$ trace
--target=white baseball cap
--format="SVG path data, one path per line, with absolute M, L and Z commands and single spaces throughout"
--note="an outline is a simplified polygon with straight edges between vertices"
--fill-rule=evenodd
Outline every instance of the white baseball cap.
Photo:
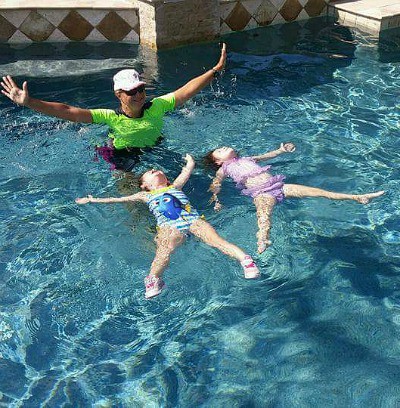
M 146 83 L 140 79 L 139 73 L 133 69 L 124 69 L 115 74 L 113 78 L 114 86 L 114 91 L 119 90 L 129 91 L 141 85 L 145 85 Z

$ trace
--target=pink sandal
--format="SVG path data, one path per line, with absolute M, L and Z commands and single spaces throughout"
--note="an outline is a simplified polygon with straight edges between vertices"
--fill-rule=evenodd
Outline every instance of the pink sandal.
M 241 265 L 242 265 L 244 271 L 244 275 L 246 279 L 255 279 L 260 277 L 260 272 L 254 261 L 251 256 L 247 255 L 243 261 L 241 261 Z
M 156 296 L 160 294 L 165 286 L 165 284 L 162 279 L 154 275 L 150 274 L 144 280 L 146 290 L 145 293 L 145 298 L 148 299 Z

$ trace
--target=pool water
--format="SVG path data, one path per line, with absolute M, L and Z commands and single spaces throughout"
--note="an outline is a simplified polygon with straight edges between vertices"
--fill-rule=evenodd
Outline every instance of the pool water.
M 1 166 L 0 339 L 0 406 L 32 407 L 397 407 L 400 403 L 400 245 L 399 219 L 400 39 L 395 33 L 378 44 L 376 39 L 317 18 L 306 22 L 256 30 L 227 36 L 229 55 L 225 74 L 192 101 L 166 118 L 163 144 L 143 156 L 137 172 L 156 165 L 173 177 L 179 173 L 184 153 L 192 152 L 199 164 L 185 190 L 193 203 L 223 236 L 255 255 L 256 213 L 250 199 L 239 195 L 230 181 L 225 183 L 221 194 L 224 210 L 216 214 L 208 204 L 211 175 L 200 165 L 201 158 L 209 149 L 228 144 L 247 154 L 257 154 L 277 148 L 284 141 L 296 143 L 296 152 L 272 160 L 274 173 L 285 173 L 288 182 L 347 192 L 387 191 L 386 195 L 365 206 L 353 202 L 316 199 L 288 199 L 273 210 L 272 247 L 256 258 L 263 276 L 257 281 L 245 281 L 238 264 L 191 237 L 174 255 L 165 276 L 167 291 L 157 298 L 146 302 L 143 282 L 154 253 L 154 221 L 143 206 L 128 207 L 122 204 L 77 206 L 73 199 L 91 193 L 96 196 L 118 196 L 132 190 L 111 174 L 108 163 L 94 158 L 94 146 L 105 141 L 106 128 L 63 122 L 11 104 L 3 95 L 0 99 Z M 0 54 L 0 72 L 13 74 L 19 84 L 26 78 L 32 96 L 85 107 L 117 107 L 111 88 L 111 76 L 120 68 L 133 66 L 144 73 L 152 96 L 172 91 L 216 62 L 219 52 L 217 44 L 203 44 L 154 54 L 130 45 L 68 45 L 56 58 L 57 45 L 36 45 L 16 50 L 3 44 Z

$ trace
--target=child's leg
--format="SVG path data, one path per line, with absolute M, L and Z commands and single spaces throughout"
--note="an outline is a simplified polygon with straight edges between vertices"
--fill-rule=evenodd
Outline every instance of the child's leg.
M 197 237 L 207 244 L 218 249 L 222 252 L 234 258 L 239 261 L 243 261 L 245 259 L 246 255 L 240 248 L 222 238 L 210 224 L 204 220 L 198 218 L 190 227 L 190 232 Z
M 169 227 L 160 227 L 160 228 L 155 238 L 156 246 L 156 253 L 150 269 L 150 274 L 160 278 L 162 274 L 168 265 L 170 260 L 171 255 L 177 247 L 183 243 L 185 239 L 185 236 L 178 229 Z
M 265 251 L 267 247 L 271 245 L 271 241 L 269 240 L 269 236 L 271 225 L 271 216 L 274 206 L 276 202 L 275 198 L 267 194 L 262 194 L 254 198 L 254 202 L 256 207 L 257 213 L 257 218 L 259 230 L 257 234 L 258 242 L 258 252 L 261 253 Z
M 162 274 L 168 265 L 172 252 L 183 242 L 185 237 L 180 231 L 175 228 L 167 227 L 160 227 L 155 239 L 157 245 L 155 258 L 152 263 L 149 275 L 144 280 L 146 289 L 145 296 L 148 299 L 158 295 L 161 293 L 164 286 L 164 282 L 161 278 Z
M 254 279 L 259 277 L 260 273 L 252 258 L 244 253 L 240 248 L 222 238 L 209 223 L 201 219 L 197 219 L 190 227 L 190 232 L 207 244 L 218 249 L 222 252 L 240 261 L 244 271 L 244 275 L 246 279 Z
M 260 277 L 260 272 L 258 269 L 251 256 L 245 254 L 240 248 L 220 237 L 215 229 L 208 222 L 198 218 L 190 227 L 190 232 L 207 244 L 218 249 L 225 254 L 237 259 L 243 267 L 244 275 L 246 279 L 254 279 Z
M 371 193 L 363 194 L 349 194 L 333 192 L 317 188 L 294 184 L 285 184 L 283 188 L 284 193 L 286 197 L 294 197 L 298 198 L 305 197 L 321 197 L 336 200 L 353 200 L 358 202 L 362 204 L 367 204 L 372 199 L 380 196 L 384 194 L 384 191 L 380 191 Z

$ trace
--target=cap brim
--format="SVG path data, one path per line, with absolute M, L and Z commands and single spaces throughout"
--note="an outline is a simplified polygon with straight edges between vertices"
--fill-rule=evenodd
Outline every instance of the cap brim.
M 142 85 L 146 85 L 146 82 L 142 81 L 137 82 L 134 86 L 126 87 L 114 88 L 114 90 L 118 90 L 129 91 L 135 89 L 140 86 Z

